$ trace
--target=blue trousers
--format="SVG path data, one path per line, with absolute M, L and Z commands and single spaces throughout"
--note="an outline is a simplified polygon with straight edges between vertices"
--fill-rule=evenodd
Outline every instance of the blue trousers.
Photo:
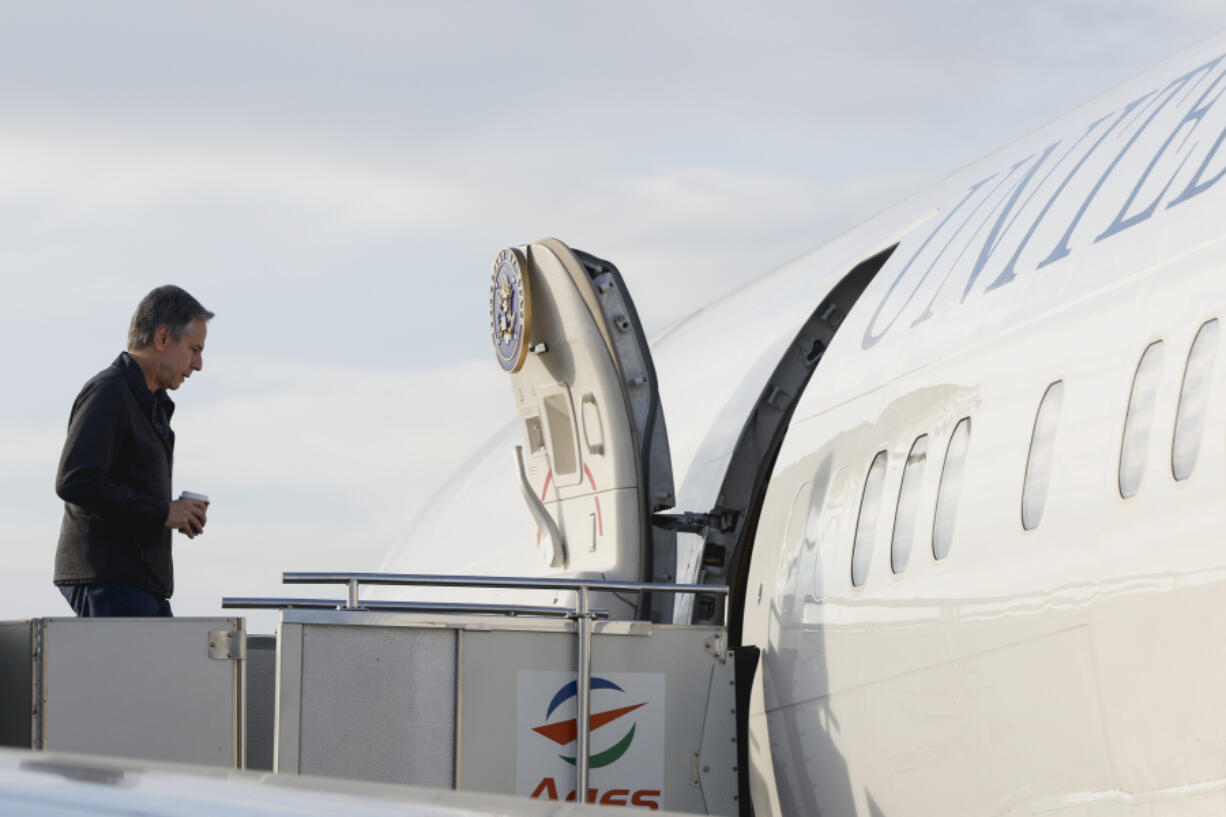
M 117 584 L 96 585 L 65 585 L 58 587 L 78 617 L 172 617 L 169 601 L 134 587 Z

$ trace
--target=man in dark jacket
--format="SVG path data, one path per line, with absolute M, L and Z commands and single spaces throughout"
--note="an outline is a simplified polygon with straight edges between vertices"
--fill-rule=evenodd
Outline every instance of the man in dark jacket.
M 207 323 L 214 315 L 180 287 L 169 285 L 152 290 L 139 304 L 130 324 L 127 351 L 86 383 L 74 402 L 56 480 L 56 491 L 66 504 L 55 560 L 54 581 L 78 616 L 171 616 L 169 599 L 173 592 L 171 530 L 178 530 L 191 538 L 204 530 L 207 504 L 194 498 L 171 500 L 174 435 L 169 422 L 175 408 L 166 391 L 177 389 L 193 372 L 201 370 Z

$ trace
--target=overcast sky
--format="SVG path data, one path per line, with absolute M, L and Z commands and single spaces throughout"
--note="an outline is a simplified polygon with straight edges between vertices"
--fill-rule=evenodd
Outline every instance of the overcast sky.
M 62 507 L 52 487 L 70 403 L 83 382 L 120 352 L 134 304 L 156 284 L 180 283 L 214 311 L 202 371 L 176 393 L 176 486 L 213 497 L 208 531 L 195 541 L 176 536 L 176 614 L 214 615 L 222 595 L 280 595 L 279 573 L 287 569 L 374 569 L 438 484 L 513 414 L 509 391 L 488 347 L 489 265 L 500 248 L 552 235 L 618 263 L 650 332 L 800 253 L 1226 26 L 1221 0 L 788 3 L 342 2 L 23 2 L 0 0 L 0 341 L 5 363 L 0 392 L 0 620 L 69 612 L 49 581 Z

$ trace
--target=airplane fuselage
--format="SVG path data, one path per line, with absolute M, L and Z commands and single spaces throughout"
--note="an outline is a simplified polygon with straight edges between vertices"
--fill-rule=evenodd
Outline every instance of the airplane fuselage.
M 775 785 L 786 814 L 1182 813 L 1222 806 L 1226 793 L 1226 721 L 1218 700 L 1226 675 L 1217 647 L 1226 625 L 1226 552 L 1222 551 L 1226 373 L 1216 360 L 1226 296 L 1226 233 L 1221 216 L 1226 169 L 1223 40 L 1219 39 L 952 178 L 910 204 L 931 217 L 906 234 L 844 323 L 799 403 L 775 467 L 756 538 L 744 616 L 744 641 L 764 647 L 762 695 L 754 717 L 761 801 Z M 894 239 L 868 228 L 866 249 Z

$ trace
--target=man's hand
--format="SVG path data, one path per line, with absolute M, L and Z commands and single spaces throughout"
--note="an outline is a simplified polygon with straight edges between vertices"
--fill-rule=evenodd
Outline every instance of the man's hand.
M 164 527 L 177 530 L 191 538 L 201 533 L 206 523 L 207 505 L 200 500 L 186 499 L 178 499 L 170 502 L 170 509 Z

